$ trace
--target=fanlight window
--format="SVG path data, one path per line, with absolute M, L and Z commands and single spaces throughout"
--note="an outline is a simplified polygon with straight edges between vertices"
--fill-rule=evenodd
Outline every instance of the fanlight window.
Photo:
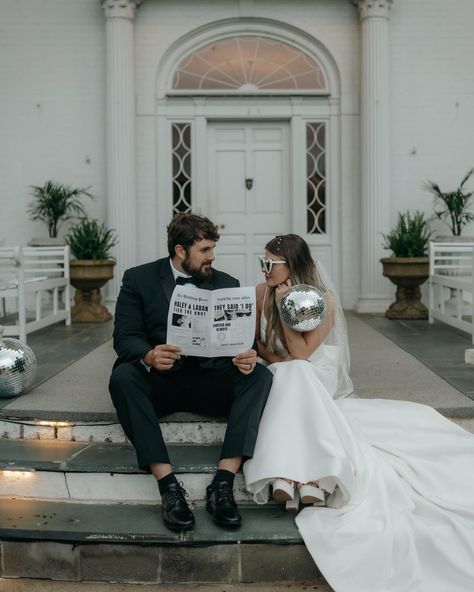
M 236 92 L 244 93 L 278 91 L 324 91 L 327 87 L 324 74 L 319 64 L 311 57 L 287 43 L 258 36 L 239 36 L 221 40 L 205 45 L 181 61 L 175 72 L 172 84 L 172 90 Z

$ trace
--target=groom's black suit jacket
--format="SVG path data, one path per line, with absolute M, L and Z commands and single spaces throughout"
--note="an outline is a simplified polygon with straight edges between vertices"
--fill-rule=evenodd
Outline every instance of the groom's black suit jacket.
M 121 288 L 116 306 L 114 333 L 114 348 L 118 355 L 114 368 L 125 362 L 139 362 L 149 350 L 158 345 L 166 343 L 168 309 L 175 282 L 168 257 L 153 262 L 129 269 L 124 274 Z M 200 288 L 212 290 L 222 288 L 228 288 L 239 287 L 239 281 L 226 273 L 213 269 L 211 276 L 200 283 Z M 210 368 L 215 366 L 221 358 L 199 358 L 199 366 Z M 183 366 L 183 359 L 176 361 L 171 371 L 178 369 Z

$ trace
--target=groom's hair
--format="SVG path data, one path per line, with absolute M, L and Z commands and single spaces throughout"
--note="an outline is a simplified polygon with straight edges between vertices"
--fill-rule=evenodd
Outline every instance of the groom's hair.
M 179 213 L 174 216 L 167 228 L 168 238 L 168 251 L 171 258 L 175 257 L 175 246 L 180 245 L 186 250 L 196 242 L 204 239 L 216 241 L 220 238 L 216 225 L 207 218 L 190 213 Z

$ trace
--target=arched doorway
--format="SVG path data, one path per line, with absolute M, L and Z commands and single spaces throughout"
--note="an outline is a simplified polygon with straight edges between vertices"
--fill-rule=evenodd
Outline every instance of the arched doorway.
M 337 69 L 327 50 L 315 40 L 280 23 L 253 20 L 210 25 L 179 40 L 167 52 L 159 70 L 157 81 L 158 174 L 161 188 L 168 187 L 167 194 L 161 191 L 159 205 L 161 217 L 168 220 L 173 212 L 193 210 L 210 216 L 221 228 L 217 266 L 240 278 L 242 284 L 254 284 L 260 275 L 256 266 L 256 256 L 261 253 L 266 242 L 277 233 L 297 232 L 308 241 L 314 254 L 332 268 L 337 281 L 340 268 L 338 224 L 340 163 L 337 158 L 340 140 L 339 86 Z

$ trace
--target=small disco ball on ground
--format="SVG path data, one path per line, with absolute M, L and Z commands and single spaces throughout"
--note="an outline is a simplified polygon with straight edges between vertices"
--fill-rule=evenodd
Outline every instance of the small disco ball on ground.
M 19 395 L 28 389 L 32 384 L 36 374 L 37 368 L 37 364 L 35 355 L 32 349 L 17 339 L 5 337 L 7 338 L 0 338 L 0 398 L 10 398 Z
M 324 320 L 326 316 L 326 302 L 323 296 L 319 290 L 313 286 L 305 284 L 297 284 L 290 289 L 283 297 L 280 304 L 280 312 L 282 320 L 292 329 L 299 332 L 311 331 L 320 325 Z

